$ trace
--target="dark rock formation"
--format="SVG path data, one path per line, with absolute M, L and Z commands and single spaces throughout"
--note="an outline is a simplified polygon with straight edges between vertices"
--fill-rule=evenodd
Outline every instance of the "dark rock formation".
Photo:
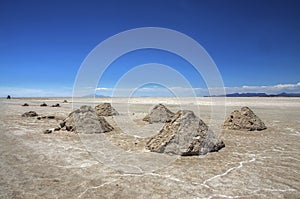
M 147 142 L 146 147 L 149 150 L 153 152 L 172 154 L 185 156 L 188 155 L 201 155 L 205 154 L 209 152 L 215 152 L 219 150 L 226 145 L 210 130 L 209 130 L 207 125 L 191 111 L 183 110 L 179 111 L 175 114 L 170 122 L 165 124 L 158 134 L 154 136 Z
M 70 113 L 68 117 L 61 123 L 60 124 L 60 128 L 65 129 L 68 131 L 74 131 L 77 133 L 84 133 L 88 134 L 95 133 L 103 133 L 108 132 L 113 130 L 113 127 L 102 117 L 98 117 L 95 111 L 89 106 L 82 106 L 78 109 Z
M 45 134 L 49 134 L 52 133 L 52 130 L 50 129 L 48 129 L 42 132 Z
M 39 106 L 44 107 L 48 105 L 45 103 L 43 103 Z
M 51 115 L 49 116 L 41 116 L 37 117 L 38 120 L 45 119 L 55 119 L 55 116 Z
M 9 95 L 8 94 L 7 99 L 11 99 L 11 96 Z
M 60 104 L 57 103 L 57 104 L 50 106 L 53 107 L 60 107 Z
M 68 103 L 68 101 L 66 100 L 64 100 L 63 103 Z
M 101 104 L 100 104 L 96 106 L 95 105 L 95 110 L 98 116 L 108 116 L 119 115 L 119 113 L 112 107 L 110 103 L 103 103 Z
M 29 104 L 25 103 L 21 106 L 29 106 Z
M 223 128 L 224 127 L 225 129 L 240 130 L 245 130 L 250 131 L 259 130 L 257 131 L 263 130 L 267 128 L 260 118 L 254 114 L 252 110 L 250 108 L 246 107 L 242 107 L 240 111 L 238 110 L 233 111 L 227 119 L 225 120 Z
M 34 111 L 30 111 L 28 112 L 24 112 L 26 113 L 22 114 L 22 117 L 34 117 L 39 115 Z
M 174 113 L 172 112 L 162 104 L 157 104 L 159 105 L 155 105 L 150 112 L 150 113 L 143 118 L 143 121 L 146 121 L 150 123 L 161 123 L 170 122 L 172 117 L 174 116 Z

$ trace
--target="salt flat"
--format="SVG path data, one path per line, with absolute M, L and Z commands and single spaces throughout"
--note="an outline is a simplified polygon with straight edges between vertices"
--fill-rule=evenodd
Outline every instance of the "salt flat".
M 65 98 L 47 98 L 42 99 L 34 98 L 5 100 L 1 99 L 0 109 L 1 115 L 0 126 L 1 130 L 0 149 L 1 156 L 0 167 L 0 198 L 7 198 L 299 198 L 300 192 L 300 98 L 225 98 L 196 98 L 121 98 L 73 99 L 67 99 L 70 103 L 61 103 Z M 157 133 L 163 124 L 148 124 L 141 121 L 151 107 L 158 103 L 163 103 L 171 110 L 175 112 L 180 109 L 187 109 L 192 110 L 214 130 L 219 133 L 226 146 L 218 152 L 200 156 L 184 157 L 153 153 L 145 150 L 145 144 L 149 137 Z M 43 134 L 43 130 L 56 127 L 74 108 L 84 104 L 94 106 L 103 102 L 110 102 L 121 115 L 106 117 L 107 121 L 116 128 L 113 132 L 102 134 L 80 135 L 65 131 Z M 253 132 L 222 130 L 220 127 L 227 114 L 243 106 L 249 106 L 264 122 L 269 129 Z M 54 115 L 56 119 L 43 119 L 20 117 L 23 113 L 31 110 L 35 111 L 42 116 Z M 48 107 L 39 107 L 43 102 L 48 103 Z M 59 102 L 62 107 L 49 107 Z M 26 102 L 30 106 L 21 106 Z

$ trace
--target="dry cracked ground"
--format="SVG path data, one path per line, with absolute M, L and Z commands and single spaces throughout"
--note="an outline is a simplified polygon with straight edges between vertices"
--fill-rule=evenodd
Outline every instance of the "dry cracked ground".
M 120 99 L 81 99 L 77 99 L 73 103 L 62 103 L 63 99 L 0 99 L 0 126 L 1 130 L 0 149 L 1 158 L 0 165 L 0 198 L 300 198 L 300 98 L 226 98 L 226 115 L 243 106 L 249 106 L 266 124 L 268 130 L 252 132 L 223 130 L 218 128 L 225 118 L 222 112 L 222 102 L 218 98 L 214 104 L 207 98 L 200 98 L 196 100 L 187 98 L 178 103 L 174 98 L 146 98 Z M 149 137 L 159 131 L 161 124 L 148 124 L 141 120 L 147 113 L 151 107 L 158 103 L 162 103 L 175 112 L 182 108 L 193 110 L 206 123 L 219 132 L 226 146 L 218 152 L 202 156 L 180 157 L 153 153 L 145 150 L 144 146 Z M 110 102 L 121 115 L 117 116 L 106 117 L 107 121 L 116 128 L 113 132 L 102 134 L 80 135 L 64 131 L 60 131 L 47 134 L 42 133 L 45 129 L 54 128 L 71 112 L 73 107 L 85 104 L 94 106 L 102 102 Z M 23 112 L 35 111 L 41 116 L 55 116 L 55 119 L 37 119 L 37 117 L 22 117 Z M 59 102 L 62 107 L 49 107 Z M 39 107 L 44 102 L 49 106 Z M 212 106 L 214 111 L 215 115 L 211 115 Z M 30 106 L 21 106 L 26 102 Z

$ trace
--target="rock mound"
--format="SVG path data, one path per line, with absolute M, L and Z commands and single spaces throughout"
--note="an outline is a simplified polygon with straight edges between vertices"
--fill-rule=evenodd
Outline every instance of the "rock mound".
M 25 103 L 21 106 L 29 106 L 29 104 Z
M 172 118 L 174 115 L 174 113 L 172 112 L 162 104 L 158 104 L 154 106 L 148 115 L 146 115 L 143 119 L 143 121 L 146 121 L 150 123 L 163 123 L 170 122 Z
M 26 113 L 22 114 L 22 117 L 34 117 L 39 115 L 34 111 L 30 111 L 28 112 L 24 112 Z
M 98 116 L 108 116 L 119 115 L 119 113 L 112 107 L 110 103 L 103 103 L 101 104 L 100 104 L 96 106 L 95 105 L 95 110 Z
M 227 119 L 225 120 L 223 128 L 224 127 L 225 129 L 240 130 L 245 130 L 250 131 L 259 130 L 257 131 L 263 130 L 267 128 L 260 118 L 254 114 L 254 113 L 250 108 L 246 107 L 242 107 L 240 111 L 238 110 L 233 111 Z
M 48 105 L 46 103 L 42 103 L 40 106 L 42 107 L 46 107 Z
M 157 135 L 153 137 L 147 142 L 146 147 L 149 150 L 153 152 L 172 154 L 185 156 L 188 155 L 198 155 L 205 154 L 209 152 L 215 152 L 219 150 L 226 145 L 210 130 L 209 130 L 207 125 L 191 111 L 185 110 L 181 110 L 176 113 L 173 117 L 169 124 L 167 122 Z
M 60 107 L 60 104 L 58 103 L 51 106 L 52 107 Z
M 74 131 L 78 133 L 92 134 L 93 133 L 103 133 L 108 132 L 113 130 L 113 127 L 102 117 L 98 117 L 95 111 L 89 106 L 82 106 L 78 109 L 70 113 L 69 115 L 60 125 L 61 128 L 65 128 L 68 131 Z

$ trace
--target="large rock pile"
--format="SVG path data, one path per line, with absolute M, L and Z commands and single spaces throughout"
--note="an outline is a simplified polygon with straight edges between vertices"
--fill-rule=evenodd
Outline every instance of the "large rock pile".
M 113 130 L 113 127 L 102 117 L 98 117 L 95 111 L 89 106 L 82 106 L 78 109 L 70 113 L 68 117 L 60 124 L 61 129 L 65 129 L 68 131 L 74 131 L 77 133 L 83 133 L 87 134 L 96 133 L 103 133 L 108 132 Z
M 223 128 L 224 127 L 225 129 L 238 130 L 245 130 L 250 131 L 259 130 L 257 131 L 263 130 L 267 128 L 260 118 L 254 114 L 254 113 L 250 108 L 246 107 L 242 107 L 240 111 L 238 110 L 233 111 L 227 119 L 225 120 Z
M 170 122 L 172 118 L 174 115 L 174 113 L 172 112 L 162 104 L 157 104 L 159 105 L 155 105 L 150 112 L 150 113 L 143 118 L 143 121 L 146 121 L 150 123 L 163 123 Z
M 158 134 L 154 136 L 147 142 L 146 147 L 149 150 L 153 152 L 164 153 L 178 155 L 196 155 L 205 154 L 209 152 L 214 152 L 219 150 L 226 145 L 210 130 L 209 130 L 207 125 L 191 111 L 181 110 L 175 114 L 170 122 L 165 124 Z
M 96 106 L 95 105 L 95 110 L 98 116 L 108 116 L 119 115 L 119 113 L 112 107 L 110 103 L 103 103 L 101 104 L 100 104 Z

